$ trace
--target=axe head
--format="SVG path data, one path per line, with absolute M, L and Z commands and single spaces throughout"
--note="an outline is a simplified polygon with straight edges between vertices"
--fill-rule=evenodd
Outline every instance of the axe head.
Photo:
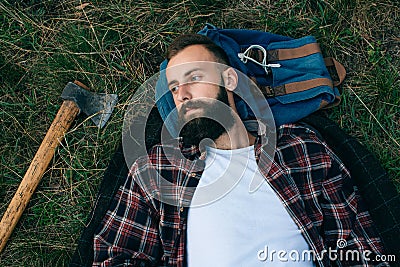
M 75 83 L 69 82 L 64 89 L 61 96 L 63 100 L 70 100 L 75 102 L 79 108 L 81 112 L 85 113 L 94 123 L 97 127 L 101 128 L 105 125 L 109 118 L 117 102 L 118 98 L 116 94 L 102 94 L 91 92 L 87 90 Z

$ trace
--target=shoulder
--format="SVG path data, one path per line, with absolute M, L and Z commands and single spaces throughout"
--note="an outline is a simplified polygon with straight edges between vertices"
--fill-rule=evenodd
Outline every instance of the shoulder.
M 182 175 L 192 169 L 196 166 L 198 153 L 198 147 L 184 147 L 176 140 L 173 142 L 167 142 L 155 145 L 147 151 L 146 155 L 137 158 L 129 170 L 129 175 L 140 181 L 139 184 L 143 181 L 148 181 L 159 180 L 163 178 L 170 182 L 175 182 L 178 174 Z
M 133 163 L 130 168 L 130 173 L 131 175 L 136 173 L 145 171 L 148 169 L 156 169 L 167 166 L 167 165 L 176 164 L 179 159 L 179 155 L 181 154 L 179 147 L 169 144 L 165 145 L 157 144 L 152 147 L 142 155 L 137 158 Z
M 325 142 L 324 142 L 319 134 L 312 129 L 300 124 L 284 124 L 277 129 L 277 137 L 276 146 L 278 151 L 286 152 L 286 154 L 303 155 L 324 154 L 331 155 L 332 152 Z
M 322 138 L 320 134 L 307 126 L 299 124 L 284 124 L 277 129 L 276 153 L 276 157 L 279 162 L 289 168 L 300 169 L 311 169 L 315 170 L 322 169 L 326 171 L 334 165 L 342 170 L 346 168 L 341 161 L 328 146 Z
M 313 129 L 301 124 L 284 124 L 277 129 L 276 160 L 283 166 L 287 167 L 291 172 L 302 171 L 307 171 L 315 172 L 322 171 L 325 175 L 334 169 L 337 172 L 342 173 L 342 175 L 349 176 L 349 172 L 341 160 L 326 143 L 321 135 Z
M 288 143 L 299 142 L 305 142 L 318 143 L 324 146 L 326 146 L 321 137 L 316 131 L 301 124 L 291 123 L 293 124 L 284 124 L 277 128 L 277 144 L 283 145 Z
M 160 165 L 166 164 L 169 160 L 169 163 L 174 163 L 185 158 L 189 159 L 196 156 L 198 153 L 198 147 L 186 147 L 181 144 L 178 139 L 172 139 L 164 142 L 160 143 L 154 145 L 150 148 L 142 155 L 136 159 L 131 167 L 139 165 L 140 166 L 150 164 L 162 164 Z

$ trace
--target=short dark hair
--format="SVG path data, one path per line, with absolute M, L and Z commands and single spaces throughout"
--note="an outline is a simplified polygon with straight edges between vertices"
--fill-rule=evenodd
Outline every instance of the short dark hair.
M 198 34 L 183 34 L 178 37 L 172 42 L 168 48 L 167 55 L 167 59 L 170 60 L 174 56 L 187 47 L 193 45 L 201 45 L 204 47 L 215 56 L 217 62 L 226 65 L 230 65 L 229 59 L 225 51 L 219 46 L 214 43 L 211 39 L 206 36 Z

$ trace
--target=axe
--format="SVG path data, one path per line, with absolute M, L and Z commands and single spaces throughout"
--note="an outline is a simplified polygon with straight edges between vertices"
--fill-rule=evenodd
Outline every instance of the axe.
M 6 211 L 0 223 L 0 253 L 6 245 L 6 243 L 33 194 L 50 162 L 54 155 L 56 149 L 76 117 L 81 112 L 89 116 L 96 126 L 102 128 L 111 115 L 113 109 L 117 101 L 117 95 L 113 94 L 98 94 L 88 91 L 87 87 L 76 80 L 74 83 L 69 82 L 63 90 L 61 97 L 64 100 L 46 135 L 32 161 Z

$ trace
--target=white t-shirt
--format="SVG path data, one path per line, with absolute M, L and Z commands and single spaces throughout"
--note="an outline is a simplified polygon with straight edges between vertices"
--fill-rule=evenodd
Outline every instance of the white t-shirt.
M 292 251 L 296 251 L 301 255 L 309 247 L 300 231 L 286 210 L 278 197 L 258 170 L 254 152 L 254 146 L 233 150 L 221 150 L 207 147 L 206 167 L 197 187 L 192 201 L 192 205 L 189 210 L 188 217 L 187 242 L 186 247 L 188 266 L 193 267 L 216 266 L 220 267 L 245 266 L 314 266 L 313 262 L 293 259 L 299 258 Z M 255 192 L 250 192 L 250 184 L 255 175 L 264 180 Z M 280 250 L 286 251 L 286 257 L 281 254 L 277 255 Z

